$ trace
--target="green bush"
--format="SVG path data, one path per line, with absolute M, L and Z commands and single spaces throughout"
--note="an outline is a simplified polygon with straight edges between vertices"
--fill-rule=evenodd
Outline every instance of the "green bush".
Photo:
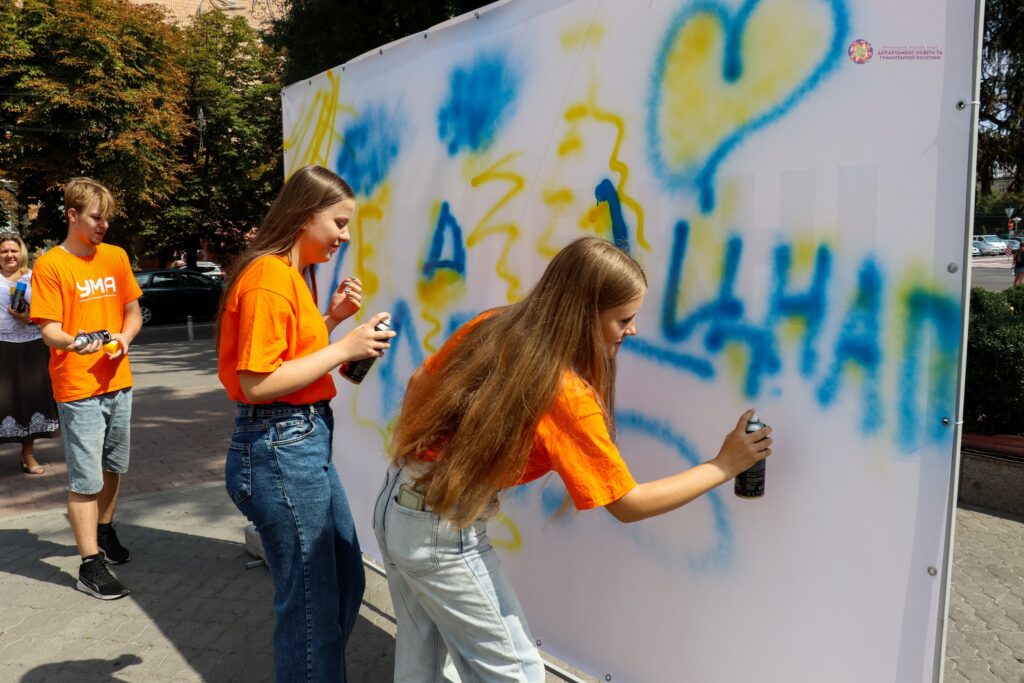
M 990 292 L 977 287 L 972 289 L 967 347 L 964 410 L 964 429 L 972 432 L 1019 434 L 1024 432 L 1024 287 L 1015 287 L 1003 292 Z

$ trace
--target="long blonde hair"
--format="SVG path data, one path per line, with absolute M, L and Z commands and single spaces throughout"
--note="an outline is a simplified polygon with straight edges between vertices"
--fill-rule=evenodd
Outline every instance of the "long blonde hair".
M 273 254 L 288 256 L 302 228 L 314 214 L 344 200 L 355 198 L 352 189 L 340 176 L 321 166 L 307 166 L 299 169 L 285 182 L 261 223 L 252 241 L 235 263 L 224 287 L 220 307 L 221 315 L 228 299 L 228 294 L 247 267 L 260 257 Z M 315 279 L 311 272 L 303 272 L 313 291 L 316 300 Z M 218 340 L 220 331 L 220 316 L 217 330 Z
M 614 408 L 615 360 L 607 351 L 600 321 L 600 312 L 630 302 L 645 293 L 646 278 L 640 265 L 610 242 L 594 237 L 583 237 L 569 244 L 554 257 L 533 289 L 522 301 L 499 310 L 478 324 L 447 352 L 446 362 L 436 373 L 422 372 L 406 393 L 393 437 L 391 456 L 394 463 L 413 461 L 429 451 L 437 456 L 431 468 L 416 481 L 432 511 L 463 528 L 479 517 L 498 489 L 514 484 L 524 470 L 533 442 L 537 424 L 559 389 L 565 372 L 571 371 L 592 387 L 602 407 L 610 432 L 614 434 Z

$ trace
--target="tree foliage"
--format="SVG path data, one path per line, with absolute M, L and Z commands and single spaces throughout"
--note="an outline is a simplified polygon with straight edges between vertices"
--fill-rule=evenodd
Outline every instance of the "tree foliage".
M 1001 292 L 990 292 L 980 288 L 971 289 L 970 316 L 967 349 L 964 396 L 964 426 L 967 431 L 985 433 L 1024 434 L 1024 356 L 1019 352 L 1024 346 L 1024 286 L 1017 286 Z
M 480 0 L 448 0 L 425 2 L 410 2 L 406 0 L 286 0 L 284 16 L 274 22 L 269 39 L 287 52 L 285 83 L 292 83 L 334 67 L 377 47 L 406 36 L 422 31 L 448 19 L 488 4 Z
M 179 152 L 189 126 L 184 104 L 185 82 L 180 62 L 183 47 L 180 33 L 164 21 L 164 12 L 155 6 L 136 6 L 121 0 L 0 0 L 0 23 L 5 39 L 0 51 L 0 119 L 6 133 L 0 140 L 0 166 L 5 176 L 18 182 L 18 200 L 23 206 L 35 202 L 43 206 L 28 235 L 30 242 L 63 237 L 65 225 L 60 212 L 62 184 L 75 174 L 92 176 L 117 191 L 126 220 L 113 224 L 113 238 L 125 242 L 142 226 L 153 225 L 162 209 L 180 187 L 184 167 Z
M 280 95 L 283 59 L 261 41 L 259 34 L 240 17 L 230 18 L 217 11 L 201 14 L 184 32 L 185 53 L 182 64 L 187 77 L 189 117 L 196 123 L 202 110 L 205 131 L 194 126 L 186 142 L 185 156 L 189 165 L 182 190 L 162 214 L 162 226 L 147 235 L 151 249 L 167 254 L 181 249 L 192 262 L 199 244 L 204 242 L 214 251 L 225 255 L 239 250 L 247 233 L 256 225 L 272 200 L 281 179 L 281 118 Z
M 979 133 L 977 173 L 981 195 L 992 194 L 995 177 L 1008 177 L 1010 192 L 1021 192 L 1024 188 L 1024 164 L 1017 161 L 1024 158 L 1024 48 L 1024 4 L 1017 0 L 986 0 L 982 53 L 982 74 L 979 113 L 980 124 Z
M 207 11 L 186 27 L 174 26 L 156 5 L 138 5 L 119 0 L 0 0 L 0 139 L 0 178 L 17 182 L 19 206 L 39 205 L 39 211 L 25 236 L 34 244 L 63 238 L 66 224 L 61 210 L 63 184 L 74 175 L 87 175 L 107 184 L 121 201 L 121 219 L 113 222 L 111 240 L 124 245 L 137 257 L 160 254 L 162 261 L 183 250 L 193 263 L 200 243 L 223 255 L 238 250 L 269 204 L 281 177 L 281 118 L 279 97 L 283 61 L 242 18 L 229 18 L 219 11 Z M 197 124 L 200 108 L 207 127 L 200 135 Z

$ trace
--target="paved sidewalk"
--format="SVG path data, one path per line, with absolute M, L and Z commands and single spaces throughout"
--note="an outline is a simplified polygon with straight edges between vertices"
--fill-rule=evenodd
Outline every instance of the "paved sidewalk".
M 249 557 L 242 546 L 244 522 L 223 491 L 222 464 L 230 434 L 231 406 L 217 383 L 211 341 L 133 347 L 136 390 L 132 470 L 125 480 L 118 516 L 119 534 L 133 552 L 133 560 L 115 570 L 135 592 L 121 601 L 101 602 L 73 589 L 78 563 L 64 509 L 66 482 L 59 439 L 37 449 L 49 470 L 43 477 L 22 476 L 14 445 L 0 453 L 0 682 L 223 681 L 272 681 L 272 589 L 266 568 L 245 569 Z M 957 513 L 944 683 L 1024 683 L 1024 517 L 1003 516 L 962 508 Z M 352 681 L 391 681 L 395 630 L 385 580 L 369 570 L 366 599 L 348 652 Z
M 230 440 L 234 408 L 216 377 L 216 357 L 212 339 L 189 343 L 138 345 L 131 348 L 134 389 L 130 474 L 123 478 L 121 493 L 122 497 L 222 480 L 224 459 Z M 46 468 L 45 475 L 27 476 L 21 473 L 18 445 L 0 445 L 0 517 L 61 507 L 66 504 L 67 477 L 60 435 L 55 438 L 37 440 L 34 445 L 37 458 Z

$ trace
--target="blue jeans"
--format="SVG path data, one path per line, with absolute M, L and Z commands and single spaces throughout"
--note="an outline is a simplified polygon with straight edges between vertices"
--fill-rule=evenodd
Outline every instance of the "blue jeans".
M 394 681 L 400 683 L 445 681 L 446 655 L 450 659 L 463 683 L 504 681 L 515 682 L 544 682 L 546 672 L 515 593 L 503 575 L 498 558 L 487 537 L 487 521 L 484 517 L 461 531 L 429 510 L 417 511 L 397 504 L 399 485 L 412 479 L 407 469 L 391 466 L 375 506 L 374 527 L 384 561 L 397 622 L 397 632 Z
M 275 672 L 278 683 L 301 681 L 306 683 L 346 681 L 345 646 L 357 617 L 365 585 L 361 554 L 345 491 L 331 459 L 333 416 L 328 402 L 299 406 L 283 404 L 253 405 L 239 404 L 225 468 L 226 489 L 236 506 L 257 527 L 274 585 L 275 630 L 274 635 Z

